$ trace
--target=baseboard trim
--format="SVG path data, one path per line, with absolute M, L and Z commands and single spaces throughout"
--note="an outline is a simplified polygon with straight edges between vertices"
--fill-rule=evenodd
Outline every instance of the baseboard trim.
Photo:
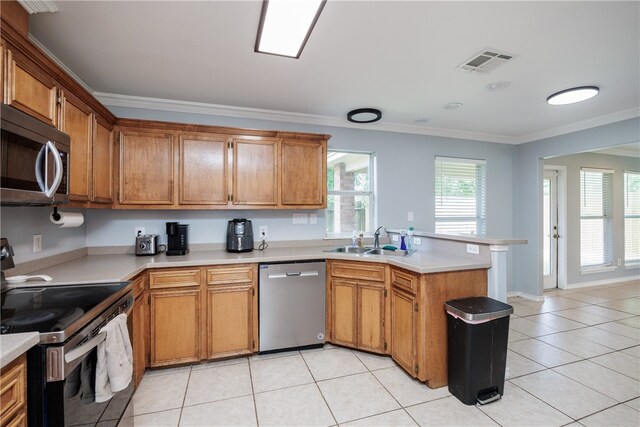
M 585 282 L 569 284 L 567 284 L 566 289 L 570 290 L 571 289 L 576 289 L 594 286 L 603 285 L 615 284 L 617 283 L 624 282 L 632 280 L 639 280 L 637 273 L 636 275 L 627 276 L 616 278 Z
M 512 297 L 518 297 L 529 300 L 538 302 L 542 302 L 545 298 L 542 296 L 537 296 L 530 294 L 518 291 L 514 291 L 512 292 L 508 292 L 507 294 L 507 298 Z

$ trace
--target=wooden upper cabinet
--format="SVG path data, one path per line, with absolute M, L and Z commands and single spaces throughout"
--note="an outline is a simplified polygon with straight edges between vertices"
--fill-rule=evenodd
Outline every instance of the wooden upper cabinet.
M 87 105 L 71 94 L 65 91 L 62 100 L 60 130 L 69 135 L 71 144 L 70 151 L 69 184 L 69 194 L 70 200 L 83 201 L 89 201 L 91 196 L 92 180 L 92 143 L 93 135 L 92 131 L 93 123 L 93 116 L 92 111 Z
M 119 138 L 119 203 L 123 204 L 150 205 L 165 205 L 174 203 L 174 167 L 173 134 L 149 131 L 137 131 L 121 130 Z
M 235 137 L 231 140 L 233 145 L 232 194 L 232 204 L 237 205 L 277 206 L 278 202 L 278 138 L 258 137 Z
M 6 71 L 4 85 L 4 103 L 12 106 L 54 127 L 58 126 L 57 102 L 58 96 L 58 89 L 55 79 L 46 73 L 23 55 L 7 49 L 6 54 Z
M 281 143 L 281 165 L 280 200 L 282 205 L 290 205 L 294 206 L 303 205 L 310 208 L 326 208 L 326 140 L 318 140 L 312 141 L 289 139 L 284 139 Z
M 93 180 L 91 201 L 98 203 L 112 203 L 113 199 L 113 133 L 112 126 L 105 120 L 99 116 L 95 116 L 94 121 L 94 130 L 93 139 L 92 158 Z
M 203 135 L 193 135 L 185 134 L 180 136 L 179 161 L 179 204 L 213 205 L 228 205 L 228 187 L 227 183 L 228 171 L 228 136 L 211 134 Z

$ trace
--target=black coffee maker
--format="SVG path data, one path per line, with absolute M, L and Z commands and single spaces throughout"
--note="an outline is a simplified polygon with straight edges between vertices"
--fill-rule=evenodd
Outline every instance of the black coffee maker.
M 170 256 L 175 255 L 185 255 L 189 253 L 188 242 L 188 224 L 180 224 L 177 222 L 166 222 L 166 231 L 168 239 L 166 255 Z
M 253 233 L 251 220 L 243 219 L 234 219 L 228 222 L 227 237 L 227 252 L 248 252 L 254 249 Z

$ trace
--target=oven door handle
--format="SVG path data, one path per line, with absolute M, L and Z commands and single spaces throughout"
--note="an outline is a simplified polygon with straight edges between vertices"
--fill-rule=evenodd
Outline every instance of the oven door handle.
M 104 331 L 92 338 L 83 345 L 72 350 L 65 354 L 64 358 L 66 363 L 71 363 L 87 354 L 95 348 L 106 339 L 106 331 Z

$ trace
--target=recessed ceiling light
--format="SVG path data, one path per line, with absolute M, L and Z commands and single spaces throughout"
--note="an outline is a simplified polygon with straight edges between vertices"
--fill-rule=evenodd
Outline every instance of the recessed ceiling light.
M 492 82 L 484 87 L 489 91 L 494 92 L 501 91 L 509 87 L 511 83 L 510 81 L 500 81 L 496 82 Z
M 379 109 L 369 108 L 361 108 L 350 111 L 347 115 L 347 119 L 351 122 L 358 123 L 371 123 L 376 122 L 381 119 L 382 115 L 381 111 Z
M 443 109 L 446 110 L 455 110 L 460 108 L 464 105 L 462 103 L 458 102 L 451 102 L 442 106 Z
M 599 88 L 595 86 L 583 86 L 564 90 L 550 95 L 547 99 L 547 103 L 551 105 L 564 105 L 571 104 L 587 100 L 595 96 L 599 93 Z
M 324 7 L 326 0 L 264 0 L 260 20 L 254 51 L 258 52 L 295 58 L 299 58 L 306 43 Z

